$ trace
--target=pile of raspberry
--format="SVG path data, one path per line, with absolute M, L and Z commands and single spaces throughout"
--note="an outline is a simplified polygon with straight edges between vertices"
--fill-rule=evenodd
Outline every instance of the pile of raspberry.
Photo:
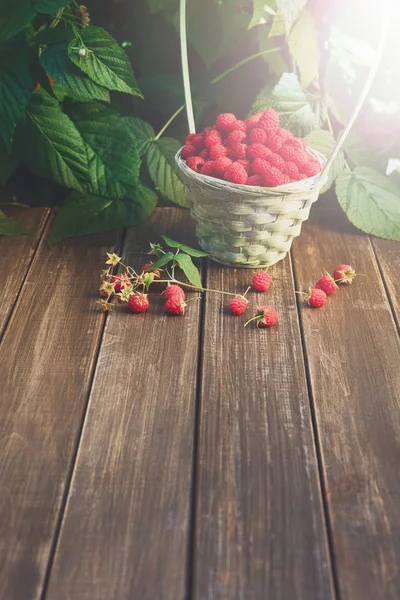
M 221 114 L 217 117 L 214 127 L 205 128 L 201 133 L 189 134 L 181 151 L 181 157 L 191 169 L 204 175 L 237 184 L 253 186 L 274 187 L 302 180 L 317 175 L 321 170 L 321 165 L 307 150 L 304 139 L 296 138 L 291 132 L 279 127 L 279 116 L 274 109 L 270 108 L 250 117 L 244 121 L 237 119 L 235 115 L 230 113 Z

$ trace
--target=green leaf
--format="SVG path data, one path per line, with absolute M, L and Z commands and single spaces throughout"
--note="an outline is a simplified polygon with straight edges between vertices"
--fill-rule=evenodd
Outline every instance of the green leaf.
M 203 257 L 208 256 L 208 254 L 204 252 L 186 245 L 176 241 L 164 235 L 160 236 L 163 238 L 166 244 L 170 247 L 174 248 L 178 248 L 182 251 L 191 256 L 196 257 Z
M 23 35 L 19 35 L 8 43 L 0 46 L 0 135 L 10 151 L 12 143 L 15 128 L 26 108 L 29 103 L 34 85 L 34 81 L 30 71 L 29 54 L 29 50 Z
M 307 0 L 276 0 L 277 7 L 283 15 L 285 22 L 286 30 L 288 34 L 298 17 L 301 11 L 307 4 Z
M 280 117 L 280 126 L 289 130 L 296 136 L 302 137 L 314 129 L 319 128 L 319 121 L 313 109 L 312 103 L 316 103 L 317 99 L 310 94 L 301 90 L 300 84 L 296 75 L 292 73 L 284 73 L 276 86 L 272 89 L 268 87 L 261 91 L 252 107 L 251 114 L 264 110 L 269 107 L 273 107 L 278 113 Z
M 251 21 L 248 27 L 250 29 L 255 26 L 267 23 L 268 21 L 272 19 L 274 15 L 274 11 L 267 5 L 265 0 L 253 0 L 253 12 Z
M 279 11 L 275 13 L 271 27 L 269 32 L 268 37 L 271 38 L 282 36 L 286 33 L 284 15 Z
M 86 102 L 84 103 L 74 103 L 67 108 L 67 113 L 84 140 L 88 158 L 90 177 L 90 192 L 96 195 L 115 198 L 126 198 L 129 194 L 126 189 L 134 187 L 138 184 L 140 160 L 135 137 L 126 126 L 124 118 L 114 111 L 95 102 Z
M 320 54 L 318 42 L 318 35 L 315 18 L 309 10 L 305 9 L 300 13 L 299 18 L 292 29 L 288 39 L 288 44 L 291 55 L 297 64 L 300 72 L 301 85 L 304 90 L 311 84 L 318 74 L 320 59 Z
M 119 199 L 115 200 L 93 195 L 84 195 L 74 192 L 66 205 L 61 208 L 55 219 L 50 242 L 54 244 L 64 239 L 126 227 L 140 225 L 149 215 L 154 207 L 145 204 L 150 197 L 147 190 L 139 185 L 138 195 L 141 199 L 140 203 Z
M 152 270 L 163 267 L 164 266 L 172 260 L 173 260 L 175 255 L 171 252 L 168 252 L 163 255 L 149 267 L 145 270 L 145 272 L 151 269 Z
M 9 155 L 4 143 L 0 139 L 0 185 L 8 179 L 12 174 L 18 166 L 18 162 L 14 155 Z
M 89 169 L 86 150 L 82 138 L 72 122 L 61 110 L 59 103 L 41 89 L 33 94 L 24 118 L 16 131 L 16 145 L 18 154 L 28 167 L 34 172 L 45 177 L 49 177 L 64 186 L 79 190 L 85 190 L 89 182 Z
M 5 215 L 3 211 L 0 210 L 0 236 L 8 236 L 27 235 L 31 235 L 29 231 L 27 231 L 25 227 L 18 222 L 10 219 Z
M 179 254 L 174 257 L 174 260 L 178 263 L 180 267 L 183 271 L 189 282 L 196 287 L 201 289 L 203 288 L 199 270 L 197 268 L 194 264 L 190 256 L 186 254 Z
M 58 84 L 70 91 L 75 98 L 96 99 L 108 102 L 110 101 L 110 96 L 108 90 L 104 87 L 94 82 L 75 65 L 71 61 L 68 56 L 68 51 L 69 45 L 74 38 L 74 34 L 71 28 L 64 29 L 58 28 L 48 28 L 39 33 L 36 40 L 40 44 L 48 44 L 40 56 L 40 62 L 44 69 L 54 80 Z
M 68 1 L 62 0 L 33 0 L 33 4 L 37 12 L 45 14 L 54 12 L 64 7 L 68 4 Z
M 0 42 L 3 42 L 16 34 L 26 27 L 35 16 L 36 13 L 30 1 L 28 0 L 1 0 L 0 9 Z
M 154 141 L 155 135 L 154 129 L 151 125 L 137 117 L 125 117 L 124 120 L 130 130 L 135 136 L 139 152 L 142 157 L 146 154 L 149 144 Z
M 168 137 L 164 137 L 156 141 L 152 142 L 148 148 L 147 155 L 147 164 L 150 176 L 156 188 L 160 190 L 161 194 L 169 200 L 181 206 L 187 206 L 184 184 L 178 175 L 177 169 L 174 158 L 181 145 L 178 141 Z
M 364 232 L 388 239 L 395 240 L 400 240 L 400 204 L 399 200 L 400 190 L 389 178 L 368 167 L 356 167 L 353 172 L 344 172 L 336 179 L 336 191 L 339 202 L 351 222 Z
M 307 146 L 323 154 L 328 158 L 332 152 L 336 144 L 336 141 L 332 134 L 328 131 L 319 129 L 313 131 L 306 136 L 305 139 Z M 330 168 L 328 176 L 328 180 L 321 190 L 322 194 L 330 188 L 338 175 L 342 172 L 345 167 L 345 159 L 342 149 L 338 154 Z
M 134 77 L 130 62 L 124 51 L 110 34 L 100 27 L 87 26 L 81 30 L 80 35 L 82 42 L 76 38 L 69 45 L 68 53 L 71 60 L 96 83 L 109 89 L 127 93 L 137 96 L 142 97 Z

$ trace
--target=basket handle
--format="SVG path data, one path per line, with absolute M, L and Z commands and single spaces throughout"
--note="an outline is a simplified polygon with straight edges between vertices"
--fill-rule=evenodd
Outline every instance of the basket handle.
M 347 125 L 340 135 L 332 152 L 324 166 L 317 183 L 321 188 L 324 183 L 324 176 L 328 174 L 330 168 L 337 155 L 342 148 L 345 141 L 358 116 L 370 90 L 379 68 L 384 51 L 389 24 L 390 15 L 389 0 L 384 0 L 382 24 L 382 29 L 373 64 L 355 107 Z M 180 42 L 184 91 L 189 133 L 195 133 L 195 125 L 191 92 L 187 47 L 186 22 L 186 0 L 180 0 Z

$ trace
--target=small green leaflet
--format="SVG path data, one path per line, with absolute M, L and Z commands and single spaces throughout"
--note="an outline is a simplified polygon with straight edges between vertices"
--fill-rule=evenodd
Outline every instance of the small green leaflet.
M 307 0 L 276 0 L 277 8 L 280 10 L 284 17 L 286 28 L 286 32 L 289 33 L 291 29 L 298 17 L 301 11 L 307 4 Z
M 170 247 L 179 249 L 189 255 L 195 257 L 205 257 L 209 255 L 204 252 L 191 247 L 176 241 L 164 235 L 160 237 L 162 237 L 166 244 Z
M 178 205 L 186 207 L 187 205 L 184 185 L 178 174 L 174 158 L 176 153 L 181 146 L 180 142 L 171 138 L 165 137 L 151 143 L 147 151 L 147 164 L 151 179 L 164 197 Z
M 191 258 L 188 254 L 179 254 L 174 257 L 174 259 L 179 265 L 182 270 L 190 283 L 196 287 L 201 289 L 203 288 L 201 279 L 200 274 L 197 268 L 194 264 Z
M 142 157 L 146 154 L 150 142 L 154 141 L 155 133 L 153 127 L 149 124 L 141 119 L 137 117 L 124 117 L 124 120 L 128 127 L 133 133 L 136 139 L 137 144 L 139 152 Z
M 0 46 L 0 136 L 10 151 L 12 143 L 15 128 L 26 108 L 29 103 L 34 85 L 34 81 L 30 71 L 30 65 L 29 50 L 23 35 L 21 34 L 6 44 Z
M 123 92 L 137 96 L 142 97 L 134 77 L 130 62 L 124 51 L 118 44 L 116 40 L 106 31 L 100 27 L 88 26 L 81 30 L 80 35 L 80 39 L 76 38 L 69 44 L 68 54 L 73 63 L 89 76 L 94 82 L 111 90 Z
M 332 152 L 336 144 L 336 141 L 331 133 L 325 130 L 318 129 L 313 131 L 306 136 L 305 139 L 307 146 L 323 154 L 328 158 Z M 322 194 L 330 188 L 338 175 L 342 172 L 345 167 L 345 161 L 343 152 L 341 149 L 330 168 L 328 176 L 328 180 L 321 190 Z
M 272 20 L 275 11 L 270 8 L 265 0 L 253 0 L 253 12 L 251 21 L 248 27 L 250 29 L 257 25 L 265 24 L 267 21 Z
M 5 215 L 3 211 L 0 210 L 0 236 L 6 236 L 27 235 L 31 235 L 29 231 L 27 231 L 25 227 L 18 222 L 10 219 Z
M 288 40 L 288 44 L 291 55 L 298 66 L 300 73 L 301 86 L 304 89 L 308 88 L 318 74 L 320 59 L 320 54 L 318 42 L 318 34 L 315 19 L 311 12 L 304 8 L 300 14 L 289 35 Z
M 362 231 L 387 239 L 400 240 L 400 189 L 387 177 L 368 167 L 356 167 L 353 172 L 343 171 L 336 180 L 336 193 L 341 206 L 351 222 Z
M 270 38 L 278 37 L 284 35 L 286 31 L 284 18 L 282 13 L 278 11 L 278 12 L 275 13 L 271 27 L 268 36 Z
M 155 262 L 144 271 L 154 270 L 158 268 L 161 268 L 174 259 L 174 255 L 172 252 L 168 252 L 163 255 Z

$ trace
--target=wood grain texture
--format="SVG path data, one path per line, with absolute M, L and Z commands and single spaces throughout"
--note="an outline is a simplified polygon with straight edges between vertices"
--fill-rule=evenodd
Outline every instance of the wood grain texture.
M 249 293 L 250 306 L 246 312 L 248 318 L 255 313 L 258 304 L 273 304 L 280 315 L 280 325 L 270 329 L 259 330 L 253 323 L 244 329 L 245 317 L 231 317 L 218 295 L 208 294 L 206 302 L 199 430 L 194 588 L 193 599 L 198 600 L 326 600 L 334 597 L 331 588 L 329 562 L 321 502 L 316 458 L 290 262 L 289 258 L 270 269 L 275 281 L 267 294 Z M 208 275 L 208 287 L 243 293 L 252 277 L 252 272 L 211 266 Z
M 0 598 L 10 600 L 39 600 L 66 485 L 68 481 L 86 407 L 90 382 L 104 320 L 94 303 L 99 283 L 99 274 L 104 262 L 105 253 L 116 242 L 116 234 L 111 234 L 63 242 L 50 251 L 47 246 L 46 238 L 49 232 L 47 227 L 47 232 L 39 247 L 4 336 L 0 351 L 0 458 Z
M 372 240 L 374 248 L 381 270 L 382 274 L 392 307 L 394 316 L 400 331 L 400 242 L 386 240 L 374 238 Z
M 311 222 L 305 224 L 302 234 L 295 242 L 293 248 L 294 266 L 299 289 L 308 289 L 325 269 L 332 271 L 339 263 L 349 263 L 359 272 L 369 276 L 357 278 L 351 286 L 341 286 L 322 309 L 314 311 L 301 302 L 301 317 L 324 471 L 337 577 L 341 600 L 398 600 L 400 587 L 400 481 L 399 477 L 400 447 L 400 346 L 396 328 L 369 239 L 351 227 L 333 199 L 315 206 Z
M 165 315 L 160 289 L 151 296 L 151 307 L 146 314 L 132 315 L 125 307 L 111 315 L 107 322 L 75 471 L 47 596 L 47 600 L 184 600 L 185 594 L 191 493 L 200 305 L 197 301 L 189 304 L 185 317 L 169 317 Z M 164 209 L 157 212 L 149 226 L 129 232 L 126 242 L 126 261 L 136 268 L 144 262 L 144 257 L 137 257 L 137 239 L 141 235 L 145 250 L 150 240 L 156 240 L 161 231 L 180 231 L 186 227 L 187 212 Z M 192 229 L 188 241 L 194 243 Z
M 6 237 L 0 236 L 0 254 L 1 258 L 0 265 L 0 340 L 15 302 L 37 246 L 43 231 L 44 226 L 49 214 L 49 209 L 45 208 L 32 208 L 28 210 L 19 208 L 13 208 L 6 211 L 8 217 L 17 220 L 26 227 L 28 231 L 32 232 L 33 236 L 20 236 Z

